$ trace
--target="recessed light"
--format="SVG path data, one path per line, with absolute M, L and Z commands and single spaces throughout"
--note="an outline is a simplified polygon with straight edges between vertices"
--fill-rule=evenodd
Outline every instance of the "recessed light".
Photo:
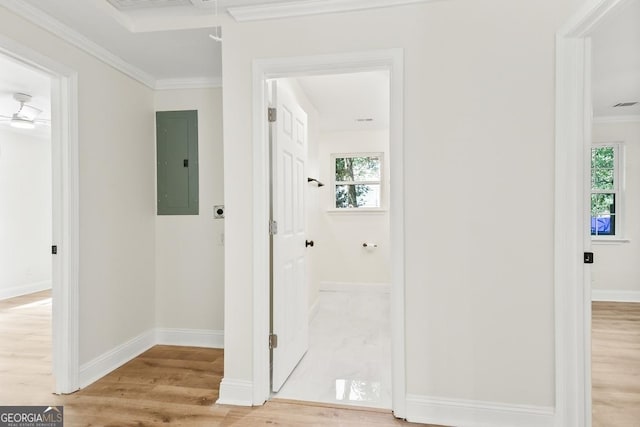
M 622 102 L 615 105 L 612 107 L 628 107 L 633 106 L 637 104 L 638 104 L 637 100 L 636 102 Z

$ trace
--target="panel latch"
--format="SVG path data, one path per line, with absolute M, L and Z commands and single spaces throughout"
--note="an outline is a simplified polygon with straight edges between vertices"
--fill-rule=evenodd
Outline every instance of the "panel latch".
M 594 262 L 594 253 L 592 252 L 584 252 L 584 263 L 587 264 L 593 264 Z

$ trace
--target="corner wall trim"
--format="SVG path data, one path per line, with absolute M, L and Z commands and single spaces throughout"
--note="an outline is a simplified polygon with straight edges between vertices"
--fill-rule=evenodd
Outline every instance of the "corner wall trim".
M 319 283 L 319 291 L 328 291 L 359 292 L 363 291 L 376 292 L 389 293 L 391 290 L 391 285 L 388 283 L 370 283 L 348 282 L 334 282 L 324 281 Z
M 597 290 L 593 289 L 592 292 L 592 301 L 607 302 L 625 302 L 640 303 L 640 291 L 634 290 L 623 290 L 619 291 L 611 290 Z
M 388 7 L 430 2 L 435 0 L 333 0 L 329 1 L 323 0 L 308 0 L 304 2 L 282 2 L 262 4 L 231 7 L 227 7 L 227 12 L 238 22 L 243 22 L 321 14 L 343 12 Z
M 220 384 L 219 393 L 219 398 L 215 404 L 241 406 L 252 406 L 253 402 L 253 385 L 252 381 L 231 379 L 223 378 Z
M 124 60 L 76 31 L 37 8 L 23 1 L 17 0 L 3 0 L 2 5 L 14 13 L 20 16 L 34 24 L 50 32 L 61 39 L 93 56 L 108 65 L 109 65 L 152 89 L 155 88 L 156 82 L 154 77 Z
M 79 377 L 79 384 L 80 388 L 86 387 L 139 355 L 153 346 L 156 338 L 155 330 L 152 329 L 137 336 L 105 353 L 86 363 L 80 366 Z
M 218 88 L 222 87 L 222 78 L 192 78 L 190 79 L 160 79 L 156 81 L 155 90 L 163 90 L 186 89 L 197 89 Z
M 217 330 L 185 329 L 167 328 L 158 328 L 156 331 L 156 344 L 166 345 L 187 346 L 224 349 L 224 332 Z
M 554 407 L 544 407 L 521 405 L 514 405 L 498 403 L 456 399 L 447 399 L 433 398 L 425 396 L 407 394 L 406 419 L 411 422 L 444 425 L 472 427 L 553 427 L 555 423 Z
M 602 116 L 593 118 L 593 123 L 598 124 L 608 124 L 631 123 L 640 123 L 640 115 L 627 115 L 625 116 Z
M 2 300 L 33 293 L 53 288 L 52 287 L 52 281 L 50 280 L 43 281 L 17 286 L 5 289 L 0 289 L 0 300 Z

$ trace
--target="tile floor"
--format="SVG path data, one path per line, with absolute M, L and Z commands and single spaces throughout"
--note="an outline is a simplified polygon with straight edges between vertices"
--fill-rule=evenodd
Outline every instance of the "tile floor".
M 317 310 L 310 322 L 309 350 L 279 392 L 272 397 L 279 398 L 391 409 L 390 293 L 378 291 L 336 292 L 322 291 L 319 297 Z

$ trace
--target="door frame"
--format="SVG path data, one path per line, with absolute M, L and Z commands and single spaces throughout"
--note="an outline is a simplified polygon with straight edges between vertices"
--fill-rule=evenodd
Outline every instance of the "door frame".
M 257 59 L 253 61 L 252 79 L 253 111 L 253 234 L 254 238 L 253 255 L 253 404 L 262 404 L 270 397 L 269 354 L 268 344 L 269 328 L 269 286 L 270 264 L 269 233 L 269 155 L 267 109 L 268 103 L 263 89 L 266 81 L 270 79 L 311 75 L 334 74 L 378 70 L 388 70 L 390 74 L 390 220 L 391 242 L 391 314 L 392 408 L 396 417 L 404 418 L 406 410 L 405 320 L 404 193 L 403 103 L 404 83 L 404 53 L 401 48 L 323 55 L 280 58 Z
M 591 378 L 591 296 L 590 267 L 583 263 L 582 252 L 590 250 L 591 246 L 588 201 L 590 187 L 589 178 L 592 116 L 591 93 L 591 51 L 590 36 L 597 26 L 631 0 L 589 0 L 556 34 L 556 141 L 555 164 L 555 269 L 554 278 L 555 296 L 556 422 L 558 426 L 590 427 L 592 423 Z
M 42 72 L 51 77 L 51 114 L 52 176 L 52 244 L 57 245 L 58 250 L 52 261 L 52 360 L 52 371 L 54 379 L 54 393 L 61 394 L 70 393 L 78 390 L 79 356 L 79 336 L 78 329 L 79 319 L 79 197 L 78 130 L 77 107 L 78 103 L 77 72 L 9 38 L 0 35 L 0 53 L 26 66 Z

